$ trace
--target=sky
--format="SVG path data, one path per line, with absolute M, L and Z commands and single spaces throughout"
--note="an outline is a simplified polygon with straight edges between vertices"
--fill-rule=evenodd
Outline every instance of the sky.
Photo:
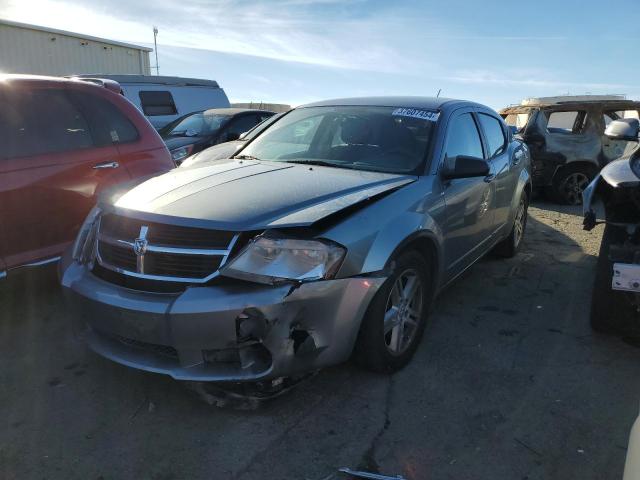
M 216 79 L 232 101 L 274 102 L 295 105 L 327 98 L 373 95 L 434 95 L 478 101 L 497 109 L 527 97 L 567 94 L 626 94 L 629 98 L 640 99 L 638 55 L 640 0 L 619 0 L 610 6 L 598 0 L 540 0 L 525 2 L 492 0 L 158 0 L 0 0 L 0 17 L 153 47 L 152 25 L 158 26 L 158 49 L 160 74 Z

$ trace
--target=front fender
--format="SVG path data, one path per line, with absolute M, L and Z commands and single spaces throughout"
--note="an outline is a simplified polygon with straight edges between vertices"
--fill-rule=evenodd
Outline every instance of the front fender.
M 418 239 L 429 240 L 435 247 L 438 266 L 443 264 L 441 246 L 443 242 L 443 233 L 438 220 L 444 218 L 444 197 L 434 190 L 433 178 L 423 177 L 417 182 L 402 188 L 388 196 L 355 213 L 337 225 L 325 232 L 322 236 L 347 247 L 347 255 L 338 273 L 338 277 L 347 277 L 384 271 L 388 266 L 389 259 L 400 249 L 412 241 Z

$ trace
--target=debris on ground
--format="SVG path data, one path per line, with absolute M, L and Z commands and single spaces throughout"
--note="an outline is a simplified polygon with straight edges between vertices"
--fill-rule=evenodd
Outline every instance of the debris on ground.
M 395 476 L 389 476 L 376 473 L 367 472 L 363 471 L 357 471 L 346 467 L 339 468 L 339 472 L 343 473 L 356 477 L 365 479 L 376 480 L 406 480 L 403 476 L 399 475 Z

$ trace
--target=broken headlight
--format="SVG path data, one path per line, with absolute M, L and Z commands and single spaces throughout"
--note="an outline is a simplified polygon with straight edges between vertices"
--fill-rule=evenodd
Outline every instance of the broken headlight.
M 261 235 L 252 240 L 235 258 L 222 269 L 221 273 L 226 276 L 238 279 L 268 284 L 273 284 L 285 281 L 308 281 L 332 278 L 336 273 L 346 252 L 345 248 L 332 242 L 321 240 L 306 240 L 287 238 L 272 237 Z
M 98 222 L 101 212 L 101 211 L 96 205 L 90 212 L 83 223 L 77 236 L 73 247 L 72 254 L 73 260 L 81 264 L 85 263 L 91 258 L 93 251 L 95 240 L 95 236 Z

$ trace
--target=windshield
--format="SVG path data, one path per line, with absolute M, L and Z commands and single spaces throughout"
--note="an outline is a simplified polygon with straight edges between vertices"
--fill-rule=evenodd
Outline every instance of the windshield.
M 204 112 L 196 112 L 177 120 L 173 123 L 162 129 L 161 134 L 163 138 L 167 137 L 184 136 L 190 137 L 193 136 L 210 136 L 217 132 L 226 122 L 231 117 L 228 115 L 215 114 Z
M 317 164 L 346 168 L 397 173 L 418 173 L 423 167 L 427 150 L 438 113 L 433 111 L 392 107 L 348 106 L 330 106 L 301 108 L 293 111 L 275 123 L 243 150 L 241 155 L 262 160 Z

